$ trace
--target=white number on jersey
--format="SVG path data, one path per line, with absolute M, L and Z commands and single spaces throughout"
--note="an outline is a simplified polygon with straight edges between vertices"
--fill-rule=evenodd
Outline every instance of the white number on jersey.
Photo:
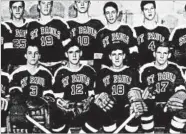
M 26 48 L 26 39 L 13 39 L 13 44 L 15 48 Z
M 31 90 L 29 95 L 32 96 L 37 96 L 38 94 L 38 87 L 36 86 L 30 86 L 30 90 Z
M 76 95 L 83 94 L 83 85 L 81 84 L 73 84 L 71 87 L 71 95 Z
M 159 94 L 159 93 L 164 92 L 166 92 L 166 89 L 169 83 L 170 82 L 163 81 L 161 82 L 156 83 L 156 88 L 155 92 Z
M 41 46 L 52 46 L 53 44 L 53 37 L 50 35 L 46 36 L 42 36 L 41 39 Z
M 82 46 L 88 46 L 90 42 L 89 40 L 89 36 L 78 36 L 78 43 Z
M 155 49 L 155 41 L 151 41 L 149 45 L 148 44 L 148 49 L 150 49 L 152 51 L 156 50 Z
M 124 85 L 120 84 L 116 85 L 113 85 L 112 88 L 112 95 L 124 95 Z

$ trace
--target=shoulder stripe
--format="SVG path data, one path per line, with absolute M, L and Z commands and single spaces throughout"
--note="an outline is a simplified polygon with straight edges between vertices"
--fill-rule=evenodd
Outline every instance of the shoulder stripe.
M 171 33 L 170 38 L 169 36 L 169 41 L 172 41 L 173 38 L 175 33 L 177 32 L 175 31 L 182 29 L 186 29 L 186 25 L 183 25 L 175 27 Z
M 7 80 L 10 80 L 10 75 L 8 73 L 1 71 L 1 75 L 4 76 L 5 76 L 9 79 Z
M 39 65 L 39 69 L 40 69 L 47 72 L 52 76 L 50 77 L 53 77 L 52 73 L 46 68 L 45 67 L 41 65 L 40 67 Z
M 10 81 L 11 81 L 14 75 L 20 72 L 27 70 L 26 65 L 23 65 L 21 66 L 15 70 L 14 70 L 10 76 Z
M 54 76 L 54 80 L 60 70 L 65 69 L 68 67 L 62 66 L 60 67 L 55 71 Z

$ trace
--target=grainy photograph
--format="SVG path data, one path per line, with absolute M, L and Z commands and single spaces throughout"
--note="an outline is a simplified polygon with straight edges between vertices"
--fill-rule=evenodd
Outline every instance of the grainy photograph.
M 45 133 L 49 134 L 56 133 L 78 133 L 82 134 L 93 133 L 186 133 L 186 2 L 174 0 L 164 1 L 154 1 L 140 0 L 132 1 L 126 0 L 120 1 L 72 0 L 2 0 L 1 3 L 1 113 L 1 133 Z

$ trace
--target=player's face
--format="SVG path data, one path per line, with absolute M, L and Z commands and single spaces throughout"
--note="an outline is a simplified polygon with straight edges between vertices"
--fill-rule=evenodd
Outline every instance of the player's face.
M 81 56 L 82 56 L 82 51 L 78 48 L 80 47 L 74 46 L 72 47 L 66 52 L 66 56 L 71 64 L 76 65 L 78 64 Z
M 11 13 L 13 18 L 17 19 L 21 19 L 23 16 L 24 12 L 24 8 L 22 2 L 15 2 L 12 6 L 10 10 Z
M 144 8 L 143 12 L 145 19 L 149 20 L 153 20 L 154 19 L 156 14 L 156 10 L 153 4 L 151 3 L 147 4 L 144 6 Z
M 52 1 L 48 0 L 49 1 L 44 1 L 42 0 L 38 6 L 39 9 L 41 14 L 45 15 L 46 16 L 51 14 L 52 8 Z
M 110 55 L 109 56 L 109 57 L 112 62 L 112 64 L 113 66 L 119 68 L 117 67 L 122 67 L 123 65 L 123 61 L 125 57 L 125 55 L 122 50 L 114 50 L 116 51 L 112 51 Z
M 157 52 L 154 52 L 155 60 L 156 58 L 156 63 L 158 63 L 160 65 L 165 65 L 168 60 L 170 57 L 171 56 L 169 52 L 169 48 L 167 47 L 157 47 L 159 48 L 155 51 Z
M 27 49 L 27 54 L 26 52 L 25 57 L 27 60 L 27 64 L 34 65 L 36 65 L 38 62 L 40 58 L 40 56 L 38 48 L 34 46 L 29 46 Z
M 108 23 L 112 24 L 116 22 L 118 13 L 116 9 L 112 7 L 107 7 L 105 10 L 105 17 Z
M 88 10 L 90 5 L 90 1 L 88 0 L 75 0 L 75 8 L 76 8 L 78 12 L 82 13 L 86 13 Z

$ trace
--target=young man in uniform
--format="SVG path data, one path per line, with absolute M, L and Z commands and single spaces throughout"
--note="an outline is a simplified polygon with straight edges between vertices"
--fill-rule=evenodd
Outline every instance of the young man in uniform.
M 139 84 L 138 75 L 137 71 L 136 71 L 130 67 L 125 65 L 124 64 L 123 60 L 125 59 L 127 48 L 125 47 L 128 47 L 122 44 L 124 43 L 117 43 L 113 44 L 110 44 L 108 49 L 109 59 L 111 60 L 112 64 L 110 67 L 106 66 L 101 69 L 97 77 L 96 90 L 95 89 L 96 94 L 105 93 L 106 93 L 111 97 L 112 97 L 115 102 L 113 106 L 110 110 L 110 111 L 105 112 L 100 110 L 100 108 L 96 107 L 94 108 L 96 109 L 91 109 L 89 113 L 90 114 L 88 119 L 83 128 L 82 133 L 83 131 L 89 133 L 95 132 L 94 133 L 99 131 L 100 127 L 103 127 L 104 132 L 108 133 L 112 133 L 117 127 L 119 125 L 124 121 L 134 112 L 136 113 L 136 117 L 127 124 L 124 129 L 124 132 L 131 133 L 137 132 L 139 123 L 139 118 L 138 118 L 143 112 L 147 110 L 145 104 L 142 99 L 141 96 L 141 92 L 139 88 Z
M 3 133 L 7 132 L 6 124 L 6 120 L 8 113 L 7 109 L 8 107 L 8 98 L 7 100 L 8 94 L 9 78 L 9 74 L 2 71 L 1 74 L 1 133 Z
M 90 96 L 94 94 L 95 82 L 96 77 L 96 73 L 94 69 L 88 65 L 80 64 L 80 57 L 81 59 L 83 53 L 82 52 L 81 46 L 78 45 L 76 41 L 72 40 L 65 48 L 65 56 L 67 57 L 68 61 L 66 66 L 63 66 L 56 70 L 55 74 L 54 75 L 54 89 L 55 95 L 60 96 L 58 97 L 62 99 L 60 101 L 64 102 L 65 101 L 69 102 L 72 106 L 72 109 L 79 105 Z M 73 126 L 80 127 L 84 124 L 84 115 L 80 116 L 76 116 L 74 115 L 76 117 L 69 118 L 69 125 Z M 77 114 L 75 112 L 74 110 L 74 114 Z
M 137 36 L 137 41 L 139 53 L 139 61 L 141 66 L 146 63 L 151 62 L 154 60 L 153 53 L 157 43 L 160 43 L 164 41 L 167 41 L 169 38 L 170 33 L 168 29 L 164 26 L 159 25 L 156 19 L 156 5 L 155 1 L 142 1 L 140 7 L 141 5 L 141 10 L 143 14 L 144 18 L 144 20 L 143 25 L 139 26 L 134 28 L 136 32 Z
M 62 62 L 64 59 L 64 48 L 63 48 L 70 39 L 69 38 L 70 36 L 68 26 L 61 18 L 53 16 L 51 16 L 51 14 L 53 6 L 53 1 L 51 0 L 45 0 L 47 1 L 41 0 L 42 1 L 38 1 L 38 6 L 39 16 L 38 20 L 30 22 L 28 25 L 28 41 L 29 43 L 38 45 L 41 49 L 41 56 L 42 54 L 41 60 L 41 64 L 51 69 L 53 74 L 56 68 L 55 65 L 57 66 L 62 64 Z
M 184 80 L 180 69 L 177 64 L 168 61 L 171 55 L 170 50 L 170 42 L 163 42 L 156 46 L 154 51 L 153 54 L 155 58 L 155 61 L 148 63 L 144 65 L 140 68 L 140 79 L 141 87 L 144 91 L 143 92 L 143 96 L 144 100 L 148 107 L 148 112 L 143 113 L 145 114 L 141 117 L 142 128 L 145 133 L 148 132 L 146 133 L 154 132 L 154 125 L 159 123 L 158 122 L 158 118 L 162 126 L 163 124 L 166 128 L 166 132 L 171 133 L 178 133 L 182 132 L 182 130 L 186 122 L 186 112 L 185 105 L 186 93 L 184 84 Z M 164 120 L 161 120 L 163 116 Z
M 87 64 L 93 66 L 94 64 L 94 54 L 97 48 L 96 39 L 97 34 L 100 29 L 103 28 L 103 25 L 101 21 L 93 18 L 90 15 L 89 17 L 88 11 L 91 3 L 90 0 L 75 0 L 75 1 L 74 5 L 77 12 L 77 17 L 67 22 L 69 25 L 71 33 L 71 38 L 76 40 L 76 41 L 82 48 L 83 54 L 81 59 L 81 63 Z
M 13 44 L 9 50 L 8 54 L 11 55 L 11 59 L 9 67 L 9 73 L 12 73 L 18 66 L 23 65 L 24 65 L 26 61 L 25 60 L 24 55 L 26 48 L 27 41 L 26 37 L 27 33 L 27 29 L 28 19 L 25 19 L 23 15 L 24 15 L 25 7 L 25 2 L 23 1 L 10 1 L 9 4 L 10 15 L 11 15 L 10 21 L 5 22 L 7 23 L 10 28 L 12 32 L 12 36 L 8 38 L 12 38 L 12 40 Z
M 125 24 L 123 24 L 116 19 L 118 19 L 119 11 L 117 4 L 113 2 L 107 2 L 104 6 L 103 10 L 105 17 L 107 21 L 107 25 L 99 31 L 96 40 L 97 38 L 98 48 L 98 53 L 100 49 L 101 54 L 105 53 L 106 49 L 105 48 L 109 45 L 115 43 L 123 43 L 123 45 L 127 45 L 127 47 L 126 48 L 130 50 L 130 57 L 128 54 L 125 60 L 130 60 L 128 59 L 133 57 L 132 56 L 131 54 L 138 51 L 137 48 L 136 35 L 134 30 L 129 26 Z M 103 57 L 102 64 L 111 65 L 111 63 L 109 64 L 110 59 L 109 61 L 108 57 L 103 55 Z M 102 57 L 101 55 L 100 59 Z
M 44 67 L 41 65 L 39 65 L 39 60 L 41 57 L 38 46 L 34 45 L 28 45 L 26 49 L 26 53 L 25 55 L 26 61 L 27 59 L 26 65 L 21 66 L 14 71 L 13 72 L 10 76 L 10 84 L 9 88 L 10 100 L 10 107 L 9 109 L 10 113 L 9 115 L 11 127 L 12 127 L 10 131 L 12 133 L 29 132 L 39 132 L 38 130 L 34 128 L 31 130 L 29 125 L 25 118 L 25 112 L 28 110 L 30 116 L 43 125 L 47 125 L 45 127 L 50 124 L 49 120 L 44 117 L 48 116 L 46 111 L 47 110 L 46 97 L 44 96 L 53 96 L 52 85 L 52 75 L 49 70 Z M 16 115 L 17 112 L 21 113 L 20 114 Z M 40 97 L 44 97 L 46 99 L 44 99 Z M 15 127 L 11 126 L 15 125 Z M 14 111 L 17 110 L 19 111 Z

